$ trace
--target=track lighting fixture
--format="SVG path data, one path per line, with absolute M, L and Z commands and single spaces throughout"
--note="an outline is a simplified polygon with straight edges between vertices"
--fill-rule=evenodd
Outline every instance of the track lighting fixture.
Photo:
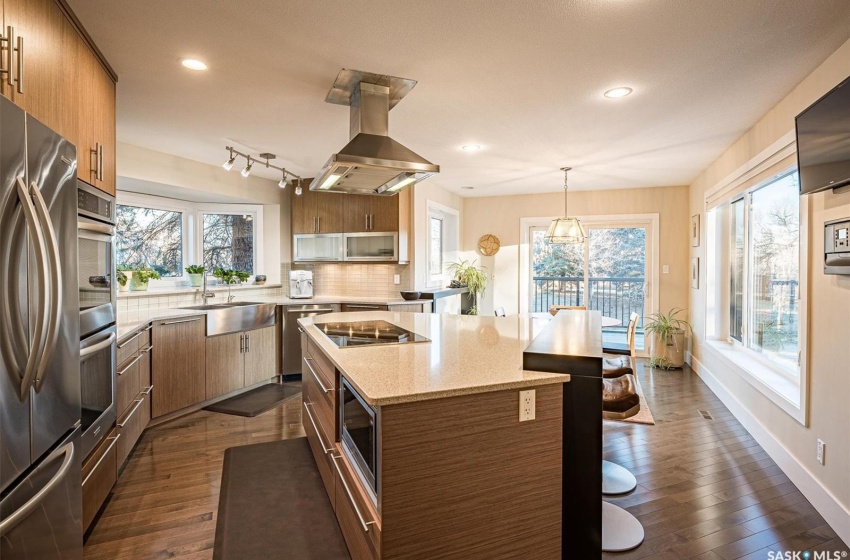
M 302 193 L 301 179 L 299 176 L 298 180 L 298 184 L 295 189 L 295 194 L 299 197 Z
M 226 149 L 229 153 L 229 157 L 222 167 L 226 170 L 230 171 L 233 167 L 237 157 L 244 157 L 247 161 L 246 166 L 242 169 L 241 174 L 244 177 L 248 177 L 251 173 L 254 164 L 259 162 L 264 167 L 278 170 L 282 172 L 282 177 L 278 184 L 279 188 L 286 188 L 288 175 L 293 178 L 293 185 L 296 178 L 299 182 L 299 190 L 300 188 L 301 177 L 292 173 L 284 168 L 276 166 L 270 163 L 270 160 L 276 159 L 276 155 L 269 153 L 262 153 L 255 157 L 238 151 L 227 145 Z M 295 193 L 300 195 L 300 192 Z

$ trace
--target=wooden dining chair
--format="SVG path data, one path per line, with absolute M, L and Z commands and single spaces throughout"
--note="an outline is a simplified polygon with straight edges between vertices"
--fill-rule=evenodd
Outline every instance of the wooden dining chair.
M 587 306 L 573 306 L 551 305 L 549 309 L 550 314 L 554 316 L 561 310 L 587 310 Z

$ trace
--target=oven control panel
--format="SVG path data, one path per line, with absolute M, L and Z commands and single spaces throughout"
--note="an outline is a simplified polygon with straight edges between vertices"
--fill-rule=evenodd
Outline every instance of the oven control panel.
M 836 220 L 825 223 L 824 251 L 824 256 L 825 260 L 824 269 L 825 274 L 831 274 L 850 275 L 850 218 Z

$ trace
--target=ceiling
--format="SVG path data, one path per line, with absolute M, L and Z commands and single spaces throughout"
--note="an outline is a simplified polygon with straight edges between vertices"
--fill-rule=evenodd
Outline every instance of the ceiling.
M 420 83 L 390 114 L 390 135 L 443 168 L 431 181 L 466 197 L 558 191 L 562 188 L 561 166 L 571 165 L 570 186 L 576 190 L 686 185 L 850 36 L 850 4 L 844 0 L 714 0 L 710 2 L 671 0 L 427 0 L 310 0 L 146 0 L 68 0 L 73 9 L 118 74 L 118 141 L 218 165 L 226 159 L 226 144 L 255 153 L 278 153 L 276 162 L 307 178 L 317 173 L 329 156 L 348 141 L 348 108 L 323 102 L 337 73 L 343 67 L 416 79 Z M 182 57 L 199 57 L 210 66 L 206 72 L 187 71 L 177 61 Z M 613 100 L 602 96 L 607 89 L 624 85 L 634 88 L 632 96 Z M 465 143 L 484 147 L 473 154 L 459 149 Z M 256 174 L 277 180 L 280 174 L 254 168 Z

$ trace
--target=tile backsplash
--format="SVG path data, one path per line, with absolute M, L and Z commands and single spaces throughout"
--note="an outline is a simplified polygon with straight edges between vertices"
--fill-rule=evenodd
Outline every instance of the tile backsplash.
M 194 304 L 198 305 L 202 303 L 199 289 L 184 290 L 153 290 L 146 292 L 119 293 L 117 304 L 118 319 L 119 323 L 133 323 L 148 315 L 154 309 L 182 307 Z M 241 287 L 233 289 L 233 293 L 240 300 L 250 299 L 251 296 L 258 297 L 283 297 L 287 295 L 287 290 L 280 286 L 266 288 L 260 287 Z M 227 287 L 222 287 L 208 288 L 218 294 L 213 303 L 226 299 Z
M 309 264 L 301 263 L 282 263 L 281 274 L 286 289 L 290 270 L 313 270 L 314 295 L 322 296 L 371 297 L 392 299 L 400 297 L 398 292 L 411 289 L 410 265 L 384 264 L 326 263 Z M 397 273 L 400 277 L 401 283 L 396 285 L 393 278 Z

